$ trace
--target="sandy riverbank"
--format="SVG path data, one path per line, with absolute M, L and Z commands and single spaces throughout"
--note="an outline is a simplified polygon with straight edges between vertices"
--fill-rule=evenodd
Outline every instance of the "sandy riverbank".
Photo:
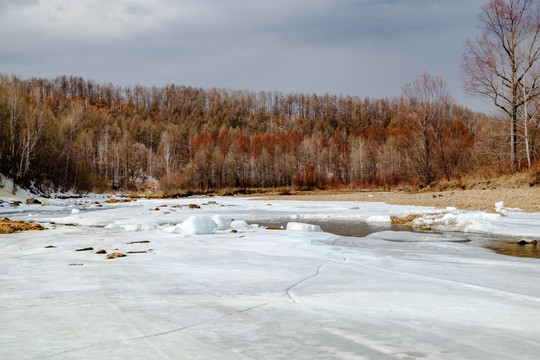
M 382 191 L 342 192 L 321 191 L 300 193 L 296 194 L 265 197 L 271 199 L 309 201 L 354 201 L 377 202 L 400 205 L 414 205 L 440 207 L 454 207 L 465 210 L 478 210 L 490 212 L 495 212 L 495 203 L 503 201 L 506 208 L 517 208 L 529 212 L 540 212 L 540 188 L 535 186 L 530 188 L 506 188 L 479 190 L 462 190 L 427 192 L 420 192 L 390 191 L 386 192 Z

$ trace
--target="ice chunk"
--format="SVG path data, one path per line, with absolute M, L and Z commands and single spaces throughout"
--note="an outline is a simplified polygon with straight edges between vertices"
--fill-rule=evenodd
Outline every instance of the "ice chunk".
M 71 214 L 76 214 L 80 213 L 80 210 L 75 208 L 73 210 L 72 208 Z
M 246 221 L 242 220 L 235 220 L 231 222 L 230 226 L 232 229 L 239 230 L 245 230 L 249 228 L 249 224 Z
M 168 233 L 182 233 L 182 229 L 179 226 L 180 224 L 173 226 L 166 226 L 161 230 Z
M 287 224 L 287 230 L 303 231 L 316 232 L 320 232 L 322 231 L 319 225 L 315 225 L 303 223 L 295 222 L 290 222 L 288 223 Z
M 157 224 L 153 223 L 146 223 L 141 225 L 141 230 L 144 231 L 152 231 L 157 229 Z
M 218 214 L 217 214 L 213 216 L 212 219 L 216 224 L 217 225 L 216 230 L 225 230 L 230 228 L 231 226 L 232 219 L 227 217 L 222 216 Z
M 130 232 L 135 232 L 140 231 L 141 228 L 140 227 L 138 224 L 127 224 L 122 226 L 125 230 L 125 231 Z
M 370 216 L 369 216 L 364 220 L 368 223 L 391 223 L 391 219 L 390 215 L 372 215 Z
M 192 235 L 199 234 L 211 234 L 217 227 L 217 223 L 208 216 L 198 215 L 196 216 L 192 216 L 178 226 L 181 229 L 183 233 Z

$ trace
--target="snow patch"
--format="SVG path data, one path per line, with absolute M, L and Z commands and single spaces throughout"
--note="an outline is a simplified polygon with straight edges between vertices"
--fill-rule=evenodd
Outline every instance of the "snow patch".
M 504 206 L 504 202 L 502 201 L 495 203 L 495 211 L 499 213 L 505 214 L 509 211 L 518 212 L 524 211 L 522 209 L 516 208 L 509 208 Z
M 432 215 L 427 214 L 414 220 L 414 224 L 420 226 L 426 226 L 435 227 L 442 230 L 447 230 L 467 232 L 492 232 L 493 228 L 493 223 L 500 219 L 501 215 L 499 214 L 491 214 L 483 212 L 453 212 L 449 213 Z
M 0 176 L 0 199 L 19 200 L 23 200 L 34 196 L 29 193 L 29 192 L 14 184 L 12 180 L 1 175 Z M 14 190 L 15 187 L 15 192 Z

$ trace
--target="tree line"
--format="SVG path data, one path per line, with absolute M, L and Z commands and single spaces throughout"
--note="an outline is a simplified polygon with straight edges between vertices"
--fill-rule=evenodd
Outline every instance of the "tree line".
M 456 178 L 478 166 L 493 165 L 505 166 L 509 162 L 508 137 L 504 122 L 499 118 L 472 111 L 454 103 L 442 78 L 425 73 L 404 86 L 401 97 L 389 99 L 360 98 L 346 95 L 259 92 L 171 85 L 160 87 L 132 86 L 122 87 L 69 76 L 22 79 L 12 75 L 0 74 L 0 171 L 23 185 L 33 185 L 44 190 L 54 188 L 93 191 L 140 189 L 150 183 L 160 183 L 169 193 L 189 189 L 209 189 L 295 186 L 301 188 L 353 186 L 358 187 L 374 186 L 389 187 L 405 183 L 425 186 L 442 179 Z M 533 116 L 527 125 L 529 154 L 533 161 L 540 156 L 540 133 L 538 121 Z M 525 159 L 525 147 L 518 141 L 516 156 Z

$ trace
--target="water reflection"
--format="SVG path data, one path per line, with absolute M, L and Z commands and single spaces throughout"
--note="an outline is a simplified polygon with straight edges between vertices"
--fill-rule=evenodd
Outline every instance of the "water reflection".
M 540 248 L 536 245 L 531 244 L 525 245 L 520 245 L 513 242 L 505 242 L 501 243 L 497 243 L 486 247 L 493 250 L 505 255 L 521 257 L 536 258 L 540 258 Z

